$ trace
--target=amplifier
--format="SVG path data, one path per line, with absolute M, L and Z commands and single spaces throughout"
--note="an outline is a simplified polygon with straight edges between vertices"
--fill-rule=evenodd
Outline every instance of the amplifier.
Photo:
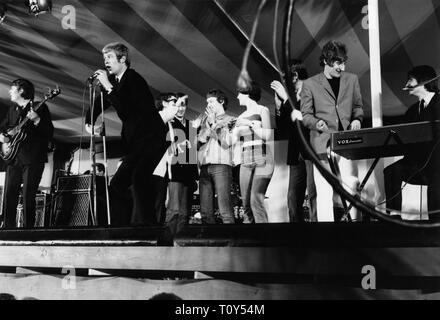
M 101 176 L 96 176 L 97 198 L 97 221 L 93 224 L 92 214 L 93 206 L 93 196 L 92 175 L 79 175 L 75 176 L 64 176 L 58 178 L 55 191 L 52 202 L 53 206 L 51 213 L 50 225 L 59 227 L 62 226 L 89 226 L 96 225 L 103 226 L 107 225 L 106 203 L 105 186 L 105 179 Z
M 92 188 L 92 175 L 76 175 L 74 176 L 63 176 L 58 178 L 57 181 L 55 192 L 79 192 L 90 191 Z M 97 178 L 102 178 L 98 176 Z

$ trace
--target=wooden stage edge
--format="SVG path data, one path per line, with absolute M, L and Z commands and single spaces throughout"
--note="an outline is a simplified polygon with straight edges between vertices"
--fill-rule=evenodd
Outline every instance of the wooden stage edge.
M 86 280 L 98 274 L 108 280 L 115 279 L 158 279 L 165 289 L 170 284 L 162 279 L 183 279 L 187 281 L 219 281 L 217 285 L 224 286 L 224 294 L 240 283 L 251 291 L 251 287 L 260 284 L 262 292 L 255 299 L 322 297 L 323 286 L 332 287 L 334 291 L 328 289 L 329 297 L 336 297 L 335 290 L 342 290 L 340 298 L 346 298 L 356 290 L 360 290 L 366 267 L 373 268 L 378 280 L 377 287 L 386 291 L 376 292 L 379 296 L 368 294 L 369 298 L 393 297 L 391 296 L 418 298 L 433 294 L 439 299 L 440 287 L 440 229 L 419 229 L 403 227 L 383 223 L 357 224 L 315 223 L 311 224 L 219 225 L 214 226 L 190 225 L 175 237 L 171 237 L 167 228 L 161 227 L 129 228 L 91 228 L 18 230 L 0 230 L 0 282 L 18 282 L 17 270 L 28 270 L 31 274 L 36 271 L 40 280 L 47 276 L 62 277 L 62 270 L 73 269 Z M 209 285 L 200 284 L 191 297 L 197 299 L 197 292 L 203 287 L 207 294 L 220 299 Z M 145 289 L 149 294 L 155 286 L 151 284 Z M 299 285 L 307 287 L 306 291 L 297 290 Z M 170 286 L 177 290 L 179 281 Z M 276 286 L 275 294 L 267 287 Z M 250 298 L 243 293 L 241 299 Z M 363 297 L 366 293 L 359 293 L 359 298 Z M 311 295 L 300 295 L 307 291 Z M 131 297 L 127 291 L 127 298 Z
M 94 227 L 56 228 L 16 229 L 10 230 L 0 229 L 0 246 L 5 245 L 23 244 L 32 245 L 44 241 L 57 245 L 114 245 L 133 244 L 159 246 L 222 246 L 266 247 L 315 248 L 325 247 L 330 248 L 352 248 L 369 247 L 373 248 L 396 247 L 440 247 L 440 228 L 425 228 L 405 227 L 388 223 L 375 222 L 373 223 L 310 223 L 300 224 L 276 223 L 245 225 L 189 225 L 176 235 L 172 236 L 167 227 L 132 227 L 116 228 L 112 227 L 98 228 Z

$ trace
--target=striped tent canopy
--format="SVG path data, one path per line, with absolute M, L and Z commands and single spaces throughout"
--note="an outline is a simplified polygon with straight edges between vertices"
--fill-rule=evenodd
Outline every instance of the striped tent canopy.
M 56 129 L 54 138 L 63 142 L 78 142 L 83 133 L 83 110 L 88 107 L 88 93 L 85 81 L 95 70 L 103 66 L 101 50 L 106 43 L 117 41 L 127 44 L 131 52 L 132 66 L 146 78 L 155 94 L 165 91 L 178 91 L 188 93 L 190 98 L 189 117 L 193 118 L 205 108 L 205 94 L 211 88 L 221 88 L 230 98 L 229 111 L 235 115 L 241 112 L 236 99 L 236 80 L 241 69 L 242 57 L 260 1 L 247 0 L 53 0 L 52 12 L 35 16 L 30 14 L 24 0 L 0 0 L 7 8 L 6 16 L 0 27 L 0 101 L 3 107 L 10 105 L 8 91 L 11 81 L 19 77 L 27 78 L 36 84 L 38 96 L 58 84 L 63 93 L 49 104 Z M 415 65 L 430 64 L 440 73 L 440 0 L 380 0 L 380 24 L 382 64 L 383 110 L 384 116 L 395 116 L 403 113 L 414 100 L 401 90 L 406 80 L 406 72 Z M 371 115 L 367 0 L 297 0 L 295 4 L 295 13 L 293 22 L 292 55 L 304 61 L 311 75 L 321 71 L 318 60 L 322 46 L 331 38 L 346 42 L 349 53 L 347 70 L 359 75 L 367 115 Z M 273 49 L 274 13 L 278 12 L 279 20 L 275 32 L 279 49 L 286 0 L 281 0 L 276 11 L 276 0 L 270 0 L 262 12 L 255 43 L 267 57 L 252 49 L 248 67 L 251 77 L 262 85 L 264 93 L 261 101 L 273 111 L 273 94 L 269 87 L 270 82 L 278 77 Z M 115 139 L 119 136 L 120 124 L 115 112 L 107 112 L 107 136 Z

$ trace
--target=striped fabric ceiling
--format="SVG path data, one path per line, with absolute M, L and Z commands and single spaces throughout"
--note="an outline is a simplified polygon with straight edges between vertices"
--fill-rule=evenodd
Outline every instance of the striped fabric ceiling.
M 59 84 L 63 93 L 49 104 L 56 129 L 55 139 L 66 142 L 78 142 L 82 134 L 82 114 L 86 78 L 103 65 L 100 49 L 109 42 L 122 41 L 131 49 L 132 66 L 146 78 L 155 94 L 162 91 L 180 91 L 190 94 L 189 118 L 193 118 L 205 108 L 204 94 L 211 88 L 222 88 L 230 98 L 230 113 L 237 114 L 241 111 L 235 98 L 235 86 L 246 41 L 240 29 L 249 35 L 259 2 L 254 0 L 78 0 L 53 0 L 53 12 L 35 17 L 28 14 L 24 1 L 0 0 L 8 6 L 7 16 L 0 28 L 0 102 L 4 107 L 10 105 L 7 93 L 11 80 L 20 77 L 28 78 L 36 85 L 39 97 L 49 87 Z M 412 101 L 401 89 L 406 79 L 406 72 L 415 64 L 430 64 L 440 73 L 440 0 L 386 0 L 380 1 L 380 17 L 384 115 L 401 115 Z M 346 42 L 349 50 L 348 70 L 359 75 L 367 114 L 370 114 L 370 101 L 368 35 L 365 7 L 368 0 L 296 0 L 292 46 L 293 56 L 304 60 L 311 75 L 320 72 L 318 59 L 322 45 L 331 38 Z M 255 51 L 252 51 L 249 66 L 250 75 L 264 87 L 262 103 L 274 110 L 269 83 L 278 76 L 273 67 Z M 272 45 L 273 18 L 276 0 L 270 0 L 263 11 L 255 42 L 273 62 Z M 121 124 L 113 111 L 107 115 L 107 132 L 109 137 L 118 137 Z M 280 20 L 277 27 L 280 36 L 285 0 L 280 0 Z M 76 24 L 73 29 L 65 29 L 65 21 Z M 229 17 L 217 6 L 222 5 Z

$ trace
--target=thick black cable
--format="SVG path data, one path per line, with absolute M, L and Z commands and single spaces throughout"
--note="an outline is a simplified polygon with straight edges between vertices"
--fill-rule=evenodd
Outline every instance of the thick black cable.
M 277 31 L 278 21 L 278 14 L 279 4 L 279 0 L 276 0 L 274 15 L 273 29 L 272 40 L 272 48 L 275 62 L 276 64 L 278 74 L 279 72 L 280 77 L 283 77 L 282 69 L 280 69 L 280 64 L 278 55 L 277 44 L 277 35 L 278 29 Z
M 254 41 L 250 39 L 250 38 L 243 30 L 239 25 L 227 12 L 223 6 L 216 0 L 212 0 L 215 4 L 225 16 L 232 24 L 254 48 L 267 63 L 278 73 L 280 73 L 280 71 L 274 63 L 270 60 L 268 56 L 266 56 L 262 49 L 257 46 Z M 262 12 L 262 7 L 260 6 L 261 7 L 258 11 L 258 12 Z M 258 19 L 256 24 L 254 20 L 254 25 L 255 27 L 258 23 Z M 249 55 L 243 54 L 247 57 Z M 259 16 L 259 13 L 256 14 Z M 247 66 L 247 62 L 246 60 L 246 64 Z
M 261 0 L 254 20 L 250 37 L 247 45 L 244 52 L 241 69 L 239 77 L 237 81 L 237 86 L 240 88 L 246 88 L 250 86 L 251 80 L 247 70 L 248 61 L 251 49 L 253 45 L 261 13 L 267 1 L 268 0 Z

